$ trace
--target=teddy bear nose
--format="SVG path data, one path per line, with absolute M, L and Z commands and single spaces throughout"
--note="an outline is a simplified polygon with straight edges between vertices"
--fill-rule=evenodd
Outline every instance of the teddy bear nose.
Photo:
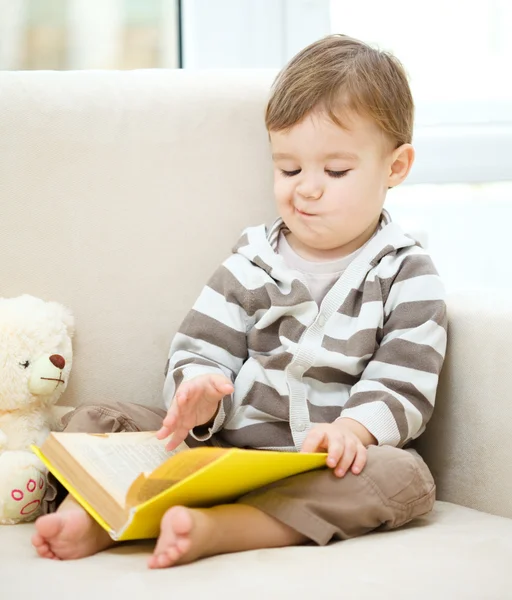
M 54 366 L 61 370 L 65 367 L 65 359 L 60 355 L 51 355 L 49 359 Z

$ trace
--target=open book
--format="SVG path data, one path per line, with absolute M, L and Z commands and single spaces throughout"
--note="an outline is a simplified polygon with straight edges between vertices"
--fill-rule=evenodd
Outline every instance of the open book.
M 327 454 L 316 454 L 202 447 L 190 449 L 183 445 L 172 453 L 165 450 L 166 440 L 159 441 L 153 432 L 118 433 L 102 434 L 52 432 L 40 448 L 31 448 L 53 474 L 102 527 L 116 540 L 153 538 L 158 536 L 161 518 L 167 509 L 175 504 L 193 507 L 206 507 L 231 501 L 248 492 L 280 479 L 325 466 Z

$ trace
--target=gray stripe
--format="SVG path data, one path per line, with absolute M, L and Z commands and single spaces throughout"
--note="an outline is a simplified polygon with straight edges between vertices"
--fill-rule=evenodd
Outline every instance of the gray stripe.
M 434 349 L 430 346 L 397 338 L 388 342 L 379 348 L 374 357 L 375 360 L 385 363 L 411 368 L 430 373 L 439 374 L 443 363 L 443 357 Z
M 423 255 L 410 255 L 405 258 L 401 264 L 398 272 L 387 278 L 381 278 L 377 276 L 374 281 L 365 281 L 362 288 L 351 290 L 342 306 L 338 310 L 339 313 L 353 317 L 359 317 L 362 304 L 369 302 L 379 301 L 385 304 L 388 298 L 391 287 L 395 283 L 423 275 L 438 275 L 430 257 Z M 388 250 L 383 253 L 388 254 Z
M 170 362 L 170 358 L 168 358 L 166 362 L 166 364 L 164 372 L 164 377 L 168 377 L 167 376 L 169 370 Z
M 382 290 L 380 285 L 380 281 L 377 279 L 374 281 L 369 281 L 365 282 L 362 289 L 352 289 L 347 296 L 344 302 L 337 312 L 352 317 L 359 317 L 361 309 L 363 303 L 377 301 L 382 302 Z
M 400 265 L 397 273 L 387 278 L 376 277 L 376 281 L 380 284 L 382 302 L 386 304 L 392 286 L 396 283 L 424 275 L 438 275 L 430 257 L 423 255 L 409 255 L 404 258 Z
M 255 382 L 241 404 L 243 405 L 249 405 L 279 420 L 288 422 L 289 418 L 289 396 L 282 396 L 272 387 L 259 382 Z
M 344 407 L 344 409 L 352 408 L 378 401 L 384 402 L 390 409 L 397 425 L 400 437 L 400 445 L 404 443 L 408 437 L 408 424 L 403 405 L 390 393 L 383 391 L 366 391 L 358 392 L 351 396 Z M 343 411 L 340 415 L 343 416 Z
M 339 416 L 340 418 L 342 408 L 339 406 L 322 406 L 322 407 L 312 404 L 309 400 L 307 401 L 309 412 L 311 422 L 316 423 L 331 423 L 335 421 Z
M 259 267 L 271 276 L 272 268 L 272 267 L 265 262 L 259 255 L 257 255 L 250 261 L 254 264 Z
M 373 380 L 384 385 L 393 391 L 403 396 L 420 412 L 423 422 L 422 424 L 424 428 L 433 414 L 434 407 L 428 400 L 412 383 L 400 381 L 388 378 L 381 378 Z
M 294 307 L 304 302 L 312 300 L 310 293 L 304 284 L 299 279 L 294 279 L 292 282 L 290 293 L 283 293 L 273 281 L 267 283 L 259 288 L 252 290 L 253 302 L 258 308 L 266 310 L 272 307 Z
M 362 357 L 368 355 L 373 355 L 377 348 L 377 340 L 376 342 L 377 328 L 360 330 L 347 340 L 338 340 L 326 335 L 323 337 L 322 346 L 327 350 L 344 354 L 345 356 L 356 357 Z
M 247 340 L 248 346 L 252 351 L 266 353 L 270 352 L 280 347 L 282 344 L 280 336 L 283 336 L 295 343 L 299 342 L 306 328 L 305 326 L 292 316 L 279 317 L 279 318 L 271 324 L 263 329 L 253 328 L 247 333 Z
M 303 377 L 308 377 L 323 383 L 338 383 L 352 386 L 359 381 L 359 377 L 351 375 L 338 368 L 334 368 L 325 366 L 327 367 L 311 367 L 304 373 Z
M 175 394 L 177 389 L 178 389 L 182 382 L 184 377 L 183 374 L 183 369 L 181 368 L 173 371 L 173 375 L 172 373 L 175 388 L 174 392 Z
M 197 440 L 190 435 L 186 438 L 185 442 L 189 448 L 192 448 L 204 446 L 222 447 L 226 447 L 228 448 L 233 446 L 225 442 L 219 437 L 219 433 L 215 433 L 209 440 L 201 441 Z
M 283 220 L 279 217 L 272 225 L 270 229 L 267 233 L 267 240 L 275 253 L 277 250 L 277 243 L 280 234 L 282 230 L 286 230 L 288 229 L 284 224 Z
M 229 267 L 222 265 L 216 271 L 210 279 L 207 284 L 210 288 L 226 298 L 227 302 L 242 306 L 245 311 L 249 316 L 253 316 L 256 310 L 267 310 L 271 307 L 281 306 L 286 307 L 293 307 L 303 302 L 311 301 L 311 297 L 309 292 L 302 282 L 298 280 L 293 280 L 290 292 L 286 294 L 281 291 L 274 281 L 269 281 L 260 287 L 253 290 L 249 290 L 245 288 L 229 269 Z
M 439 275 L 430 257 L 426 255 L 408 255 L 402 262 L 398 273 L 394 279 L 395 283 L 396 283 L 420 276 L 429 275 Z
M 206 359 L 202 357 L 198 357 L 194 356 L 194 357 L 183 359 L 179 361 L 174 365 L 174 369 L 185 366 L 197 365 L 219 368 L 219 365 L 215 361 Z
M 252 316 L 257 309 L 252 307 L 253 305 L 251 292 L 244 287 L 226 266 L 221 265 L 215 272 L 206 285 L 224 297 L 227 302 L 240 306 L 244 309 L 249 316 Z
M 392 253 L 396 253 L 396 249 L 391 245 L 388 244 L 388 245 L 384 247 L 370 263 L 372 267 L 376 267 L 385 256 Z
M 397 306 L 392 312 L 387 320 L 383 329 L 383 333 L 384 337 L 392 331 L 399 329 L 406 329 L 418 327 L 430 320 L 435 322 L 446 330 L 447 328 L 447 320 L 446 305 L 443 300 L 429 300 L 425 301 L 419 301 L 405 302 Z
M 249 246 L 250 242 L 249 241 L 248 234 L 246 233 L 242 235 L 238 241 L 234 247 L 233 245 L 232 252 L 233 254 L 237 254 L 241 248 Z
M 179 332 L 192 338 L 207 342 L 211 344 L 225 349 L 236 357 L 245 360 L 247 356 L 246 336 L 244 332 L 239 332 L 202 313 L 192 309 L 186 317 L 179 330 Z
M 236 430 L 224 429 L 216 435 L 222 436 L 223 441 L 231 445 L 241 448 L 290 447 L 294 447 L 295 445 L 288 422 L 278 421 L 280 422 L 269 422 L 251 425 Z
M 262 367 L 269 370 L 273 370 L 284 371 L 293 359 L 293 355 L 288 352 L 283 351 L 269 356 L 265 355 L 256 355 L 251 356 L 252 359 L 257 361 Z
M 213 438 L 211 438 L 205 441 L 201 441 L 197 440 L 194 438 L 189 434 L 185 440 L 186 445 L 190 448 L 192 448 L 204 446 L 212 446 L 213 444 Z M 198 430 L 195 430 L 197 435 Z

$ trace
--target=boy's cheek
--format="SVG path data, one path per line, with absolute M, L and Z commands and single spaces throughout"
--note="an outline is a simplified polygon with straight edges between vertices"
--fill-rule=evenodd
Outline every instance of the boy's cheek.
M 281 201 L 285 199 L 290 196 L 292 190 L 290 184 L 282 181 L 276 181 L 274 184 L 274 193 L 278 201 Z

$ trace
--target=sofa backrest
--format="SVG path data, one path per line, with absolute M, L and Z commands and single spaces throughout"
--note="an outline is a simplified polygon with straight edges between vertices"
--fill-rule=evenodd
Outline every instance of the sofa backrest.
M 263 111 L 274 73 L 269 71 L 192 73 L 174 70 L 125 72 L 64 72 L 0 73 L 0 296 L 8 297 L 26 293 L 66 304 L 76 317 L 75 358 L 69 387 L 62 399 L 66 404 L 118 400 L 159 405 L 170 339 L 214 268 L 228 255 L 244 226 L 274 219 L 271 163 Z

